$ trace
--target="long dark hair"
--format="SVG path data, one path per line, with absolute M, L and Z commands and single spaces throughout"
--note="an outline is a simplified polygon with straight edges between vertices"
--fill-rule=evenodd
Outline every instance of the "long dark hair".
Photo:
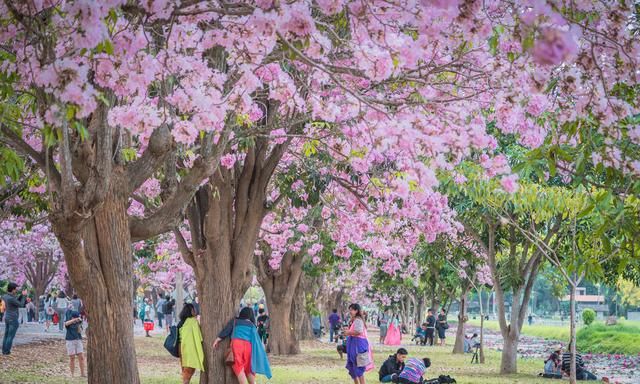
M 242 308 L 237 318 L 239 320 L 248 320 L 252 322 L 255 326 L 256 321 L 254 312 L 252 308 L 247 306 L 247 307 Z
M 193 312 L 194 312 L 194 308 L 193 304 L 189 303 L 185 303 L 179 316 L 181 322 L 183 323 L 187 318 L 194 317 Z
M 360 318 L 363 322 L 366 329 L 366 323 L 364 317 L 363 311 L 361 307 L 358 303 L 353 303 L 347 308 L 350 310 L 355 310 L 356 312 L 355 318 Z M 352 322 L 353 321 L 349 322 L 352 323 Z

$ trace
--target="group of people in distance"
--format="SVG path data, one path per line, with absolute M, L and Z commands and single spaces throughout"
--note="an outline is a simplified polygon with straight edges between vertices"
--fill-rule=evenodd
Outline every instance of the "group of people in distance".
M 436 317 L 434 314 L 432 309 L 429 309 L 426 321 L 420 325 L 417 326 L 416 331 L 412 339 L 415 342 L 420 345 L 427 345 L 434 346 L 434 341 L 435 331 L 437 331 L 439 340 L 438 345 L 442 346 L 446 346 L 446 331 L 449 327 L 445 310 L 441 308 L 440 314 Z
M 77 359 L 80 370 L 80 375 L 86 378 L 86 374 L 82 336 L 82 330 L 84 306 L 81 300 L 74 294 L 70 300 L 62 290 L 55 294 L 53 292 L 47 295 L 40 296 L 38 302 L 39 322 L 45 325 L 44 331 L 48 331 L 50 323 L 56 319 L 60 332 L 65 331 L 65 341 L 71 375 L 75 375 L 75 363 Z M 20 325 L 19 312 L 27 306 L 28 291 L 24 290 L 18 295 L 18 285 L 10 281 L 7 287 L 7 293 L 2 298 L 4 309 L 5 332 L 3 336 L 2 355 L 10 355 L 16 333 Z
M 545 361 L 543 377 L 554 378 L 560 379 L 564 376 L 569 376 L 571 367 L 571 344 L 569 344 L 568 350 L 563 353 L 563 349 L 560 344 L 556 348 Z M 582 356 L 577 352 L 575 357 L 576 363 L 576 380 L 593 381 L 602 380 L 600 381 L 607 383 L 611 381 L 606 377 L 602 377 L 600 378 L 586 369 Z
M 379 381 L 383 383 L 419 384 L 423 383 L 423 376 L 426 372 L 426 369 L 430 367 L 431 363 L 430 358 L 417 359 L 419 358 L 408 358 L 408 351 L 403 348 L 399 348 L 395 354 L 388 357 L 379 370 Z

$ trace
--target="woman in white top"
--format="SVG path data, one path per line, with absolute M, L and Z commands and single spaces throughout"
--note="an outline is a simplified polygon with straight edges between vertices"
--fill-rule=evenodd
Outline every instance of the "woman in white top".
M 55 306 L 55 310 L 58 316 L 58 321 L 59 331 L 63 333 L 64 325 L 66 318 L 66 313 L 69 306 L 69 301 L 63 291 L 59 291 Z

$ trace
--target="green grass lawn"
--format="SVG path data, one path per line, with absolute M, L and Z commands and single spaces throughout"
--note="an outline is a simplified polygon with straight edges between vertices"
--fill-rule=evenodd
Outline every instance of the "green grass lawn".
M 522 333 L 523 335 L 539 337 L 552 340 L 568 341 L 570 332 L 569 323 L 567 323 L 565 327 L 561 326 L 539 325 L 534 324 L 530 326 L 526 324 L 523 326 Z M 499 323 L 495 320 L 484 321 L 485 329 L 496 331 L 500 331 Z M 480 325 L 480 319 L 469 320 L 468 324 L 479 327 Z
M 530 360 L 519 360 L 520 374 L 511 376 L 499 376 L 500 353 L 487 351 L 486 365 L 470 365 L 471 355 L 451 355 L 451 345 L 444 348 L 409 346 L 410 355 L 418 357 L 428 357 L 432 359 L 432 365 L 426 377 L 436 377 L 441 374 L 448 374 L 457 379 L 458 383 L 479 384 L 548 383 L 548 381 L 535 377 L 542 367 L 542 362 Z M 344 367 L 345 361 L 340 359 L 333 346 L 317 342 L 303 342 L 303 354 L 289 357 L 270 356 L 274 377 L 269 381 L 260 376 L 256 382 L 263 384 L 307 383 L 312 384 L 332 384 L 351 383 Z M 0 383 L 21 383 L 74 384 L 87 382 L 77 378 L 70 378 L 67 369 L 67 362 L 62 341 L 52 341 L 45 344 L 15 347 L 12 359 L 0 359 Z M 142 384 L 180 384 L 180 369 L 178 359 L 172 357 L 162 347 L 163 337 L 157 336 L 149 339 L 141 337 L 136 339 L 138 363 Z M 375 360 L 377 368 L 396 349 L 374 347 Z M 377 383 L 377 371 L 367 373 L 367 383 Z M 191 382 L 198 383 L 197 375 Z
M 596 322 L 587 327 L 580 323 L 577 332 L 577 345 L 579 350 L 584 353 L 588 352 L 592 353 L 619 354 L 635 355 L 640 353 L 640 322 L 634 321 L 620 320 L 617 325 L 611 326 L 607 326 L 601 322 Z M 570 328 L 568 322 L 566 326 L 532 325 L 524 325 L 522 331 L 523 335 L 539 337 L 551 340 L 558 340 L 568 344 L 570 337 Z M 485 329 L 499 331 L 499 325 L 497 321 L 484 321 Z M 480 326 L 480 320 L 470 320 L 469 324 L 476 326 Z

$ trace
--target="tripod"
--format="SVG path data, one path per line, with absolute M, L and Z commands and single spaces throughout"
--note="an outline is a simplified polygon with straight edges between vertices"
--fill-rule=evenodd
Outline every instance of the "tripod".
M 479 364 L 479 349 L 480 345 L 478 342 L 475 346 L 474 354 L 473 355 L 471 360 L 471 364 Z

